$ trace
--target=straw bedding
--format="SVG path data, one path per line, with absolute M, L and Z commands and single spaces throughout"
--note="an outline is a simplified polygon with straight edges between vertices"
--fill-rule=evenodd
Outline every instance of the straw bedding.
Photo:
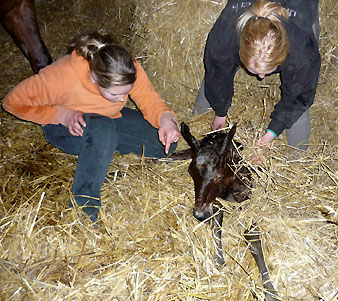
M 72 200 L 71 186 L 77 157 L 65 154 L 46 143 L 39 126 L 16 119 L 4 112 L 0 111 L 0 203 L 0 300 L 258 300 L 264 300 L 259 273 L 241 235 L 254 219 L 262 230 L 264 252 L 271 278 L 282 300 L 338 300 L 338 218 L 337 87 L 337 10 L 335 0 L 321 0 L 320 7 L 322 69 L 315 103 L 311 109 L 312 134 L 308 153 L 295 154 L 287 145 L 283 135 L 269 148 L 267 160 L 260 166 L 250 164 L 250 158 L 259 151 L 254 145 L 268 122 L 270 113 L 280 94 L 278 76 L 271 76 L 259 82 L 241 70 L 236 74 L 234 101 L 229 113 L 229 123 L 239 122 L 236 139 L 244 145 L 243 161 L 253 172 L 253 187 L 251 199 L 239 205 L 224 202 L 223 246 L 225 253 L 226 267 L 220 269 L 214 264 L 213 245 L 210 228 L 191 217 L 194 198 L 193 182 L 187 172 L 189 161 L 158 162 L 132 155 L 114 157 L 102 191 L 102 207 L 99 227 L 94 229 L 77 211 L 68 209 L 68 202 Z M 72 36 L 97 29 L 115 33 L 143 64 L 153 84 L 177 113 L 179 120 L 188 123 L 193 134 L 200 138 L 209 131 L 212 113 L 191 118 L 192 108 L 203 73 L 202 57 L 205 40 L 210 29 L 225 4 L 225 0 L 147 1 L 49 1 L 36 1 L 42 36 L 54 59 L 63 55 Z M 4 30 L 0 28 L 1 54 L 1 67 L 0 98 L 4 97 L 8 90 L 32 73 L 29 65 Z M 181 138 L 177 149 L 187 148 L 186 142 Z

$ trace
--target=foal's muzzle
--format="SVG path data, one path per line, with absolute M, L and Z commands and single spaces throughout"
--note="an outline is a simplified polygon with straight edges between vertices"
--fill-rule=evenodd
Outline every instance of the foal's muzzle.
M 194 208 L 193 212 L 193 216 L 198 220 L 201 222 L 206 221 L 204 220 L 210 219 L 211 215 L 212 217 L 212 212 L 211 212 L 208 210 L 203 211 L 197 210 Z

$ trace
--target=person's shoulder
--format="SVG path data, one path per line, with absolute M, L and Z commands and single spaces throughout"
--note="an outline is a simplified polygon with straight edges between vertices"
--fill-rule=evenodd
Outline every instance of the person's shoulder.
M 318 44 L 314 35 L 314 31 L 308 31 L 294 24 L 287 22 L 286 22 L 285 26 L 287 33 L 290 46 L 289 52 L 294 52 L 300 54 L 300 55 L 308 53 L 310 54 L 319 52 L 318 51 Z
M 221 35 L 225 37 L 224 40 L 227 40 L 227 37 L 237 37 L 236 27 L 237 21 L 240 16 L 248 7 L 252 5 L 256 1 L 229 0 L 221 12 L 210 32 L 210 35 L 215 35 L 213 36 Z
M 292 30 L 288 31 L 289 47 L 288 54 L 285 61 L 281 67 L 281 71 L 282 70 L 290 72 L 295 72 L 298 70 L 306 69 L 311 65 L 316 62 L 320 62 L 320 55 L 317 42 L 315 38 L 313 33 L 307 32 L 295 27 L 294 26 Z
M 72 62 L 72 57 L 68 54 L 58 59 L 50 65 L 49 65 L 44 68 L 40 70 L 39 75 L 40 79 L 47 84 L 52 82 L 53 84 L 62 83 L 62 85 L 67 84 L 71 84 L 76 78 L 76 73 L 81 69 L 83 72 L 86 68 L 83 64 L 82 67 L 76 63 L 74 67 L 74 62 Z
M 213 54 L 225 56 L 231 56 L 235 53 L 239 51 L 239 38 L 238 34 L 236 30 L 236 18 L 231 22 L 224 20 L 217 21 L 211 30 L 208 36 L 206 46 L 206 51 L 209 52 L 211 51 Z
M 217 20 L 219 22 L 228 22 L 232 23 L 237 20 L 240 15 L 250 6 L 255 2 L 255 0 L 251 1 L 235 0 L 229 0 L 221 12 Z
M 40 70 L 39 74 L 42 73 L 42 74 L 52 72 L 54 72 L 61 68 L 68 66 L 70 66 L 71 62 L 71 58 L 70 55 L 66 55 L 64 56 L 63 56 L 58 59 L 51 64 L 47 66 Z
M 301 28 L 306 31 L 313 31 L 313 24 L 318 16 L 318 0 L 295 0 L 291 1 L 287 0 L 284 0 L 280 2 L 283 7 L 287 9 L 289 18 L 288 17 L 288 22 L 297 26 Z

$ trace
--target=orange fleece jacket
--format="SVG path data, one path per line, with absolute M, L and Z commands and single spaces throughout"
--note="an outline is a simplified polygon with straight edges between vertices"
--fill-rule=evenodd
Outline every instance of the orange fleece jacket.
M 21 119 L 44 125 L 45 124 L 58 124 L 55 120 L 55 115 L 59 106 L 85 113 L 97 113 L 112 118 L 118 118 L 122 116 L 120 111 L 126 104 L 128 97 L 122 102 L 117 102 L 113 103 L 102 97 L 99 93 L 97 84 L 91 82 L 89 76 L 90 71 L 88 61 L 74 52 L 70 55 L 66 55 L 52 64 L 44 68 L 37 74 L 30 77 L 23 81 L 11 90 L 6 96 L 3 101 L 3 109 Z M 143 114 L 145 119 L 151 123 L 154 127 L 159 128 L 161 115 L 165 112 L 173 112 L 169 110 L 164 101 L 152 86 L 144 70 L 139 62 L 135 61 L 136 73 L 136 80 L 129 94 L 140 110 Z

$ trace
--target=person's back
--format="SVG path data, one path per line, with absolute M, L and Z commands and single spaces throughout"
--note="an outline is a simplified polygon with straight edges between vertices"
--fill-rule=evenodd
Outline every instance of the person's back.
M 213 130 L 226 126 L 226 115 L 231 104 L 234 91 L 233 84 L 235 74 L 241 65 L 250 73 L 262 79 L 265 75 L 277 72 L 281 73 L 282 91 L 282 97 L 271 115 L 272 120 L 269 125 L 267 131 L 260 140 L 261 145 L 271 142 L 286 129 L 289 144 L 306 150 L 309 139 L 310 129 L 308 108 L 313 104 L 317 84 L 320 66 L 320 56 L 315 33 L 319 30 L 318 24 L 318 0 L 306 1 L 283 1 L 289 4 L 286 8 L 277 1 L 258 0 L 249 2 L 245 1 L 230 0 L 215 23 L 208 36 L 204 54 L 205 76 L 194 107 L 194 115 L 205 112 L 211 107 L 215 112 L 215 118 L 212 125 Z M 308 78 L 304 79 L 304 74 L 309 74 Z M 296 130 L 292 131 L 294 125 Z

